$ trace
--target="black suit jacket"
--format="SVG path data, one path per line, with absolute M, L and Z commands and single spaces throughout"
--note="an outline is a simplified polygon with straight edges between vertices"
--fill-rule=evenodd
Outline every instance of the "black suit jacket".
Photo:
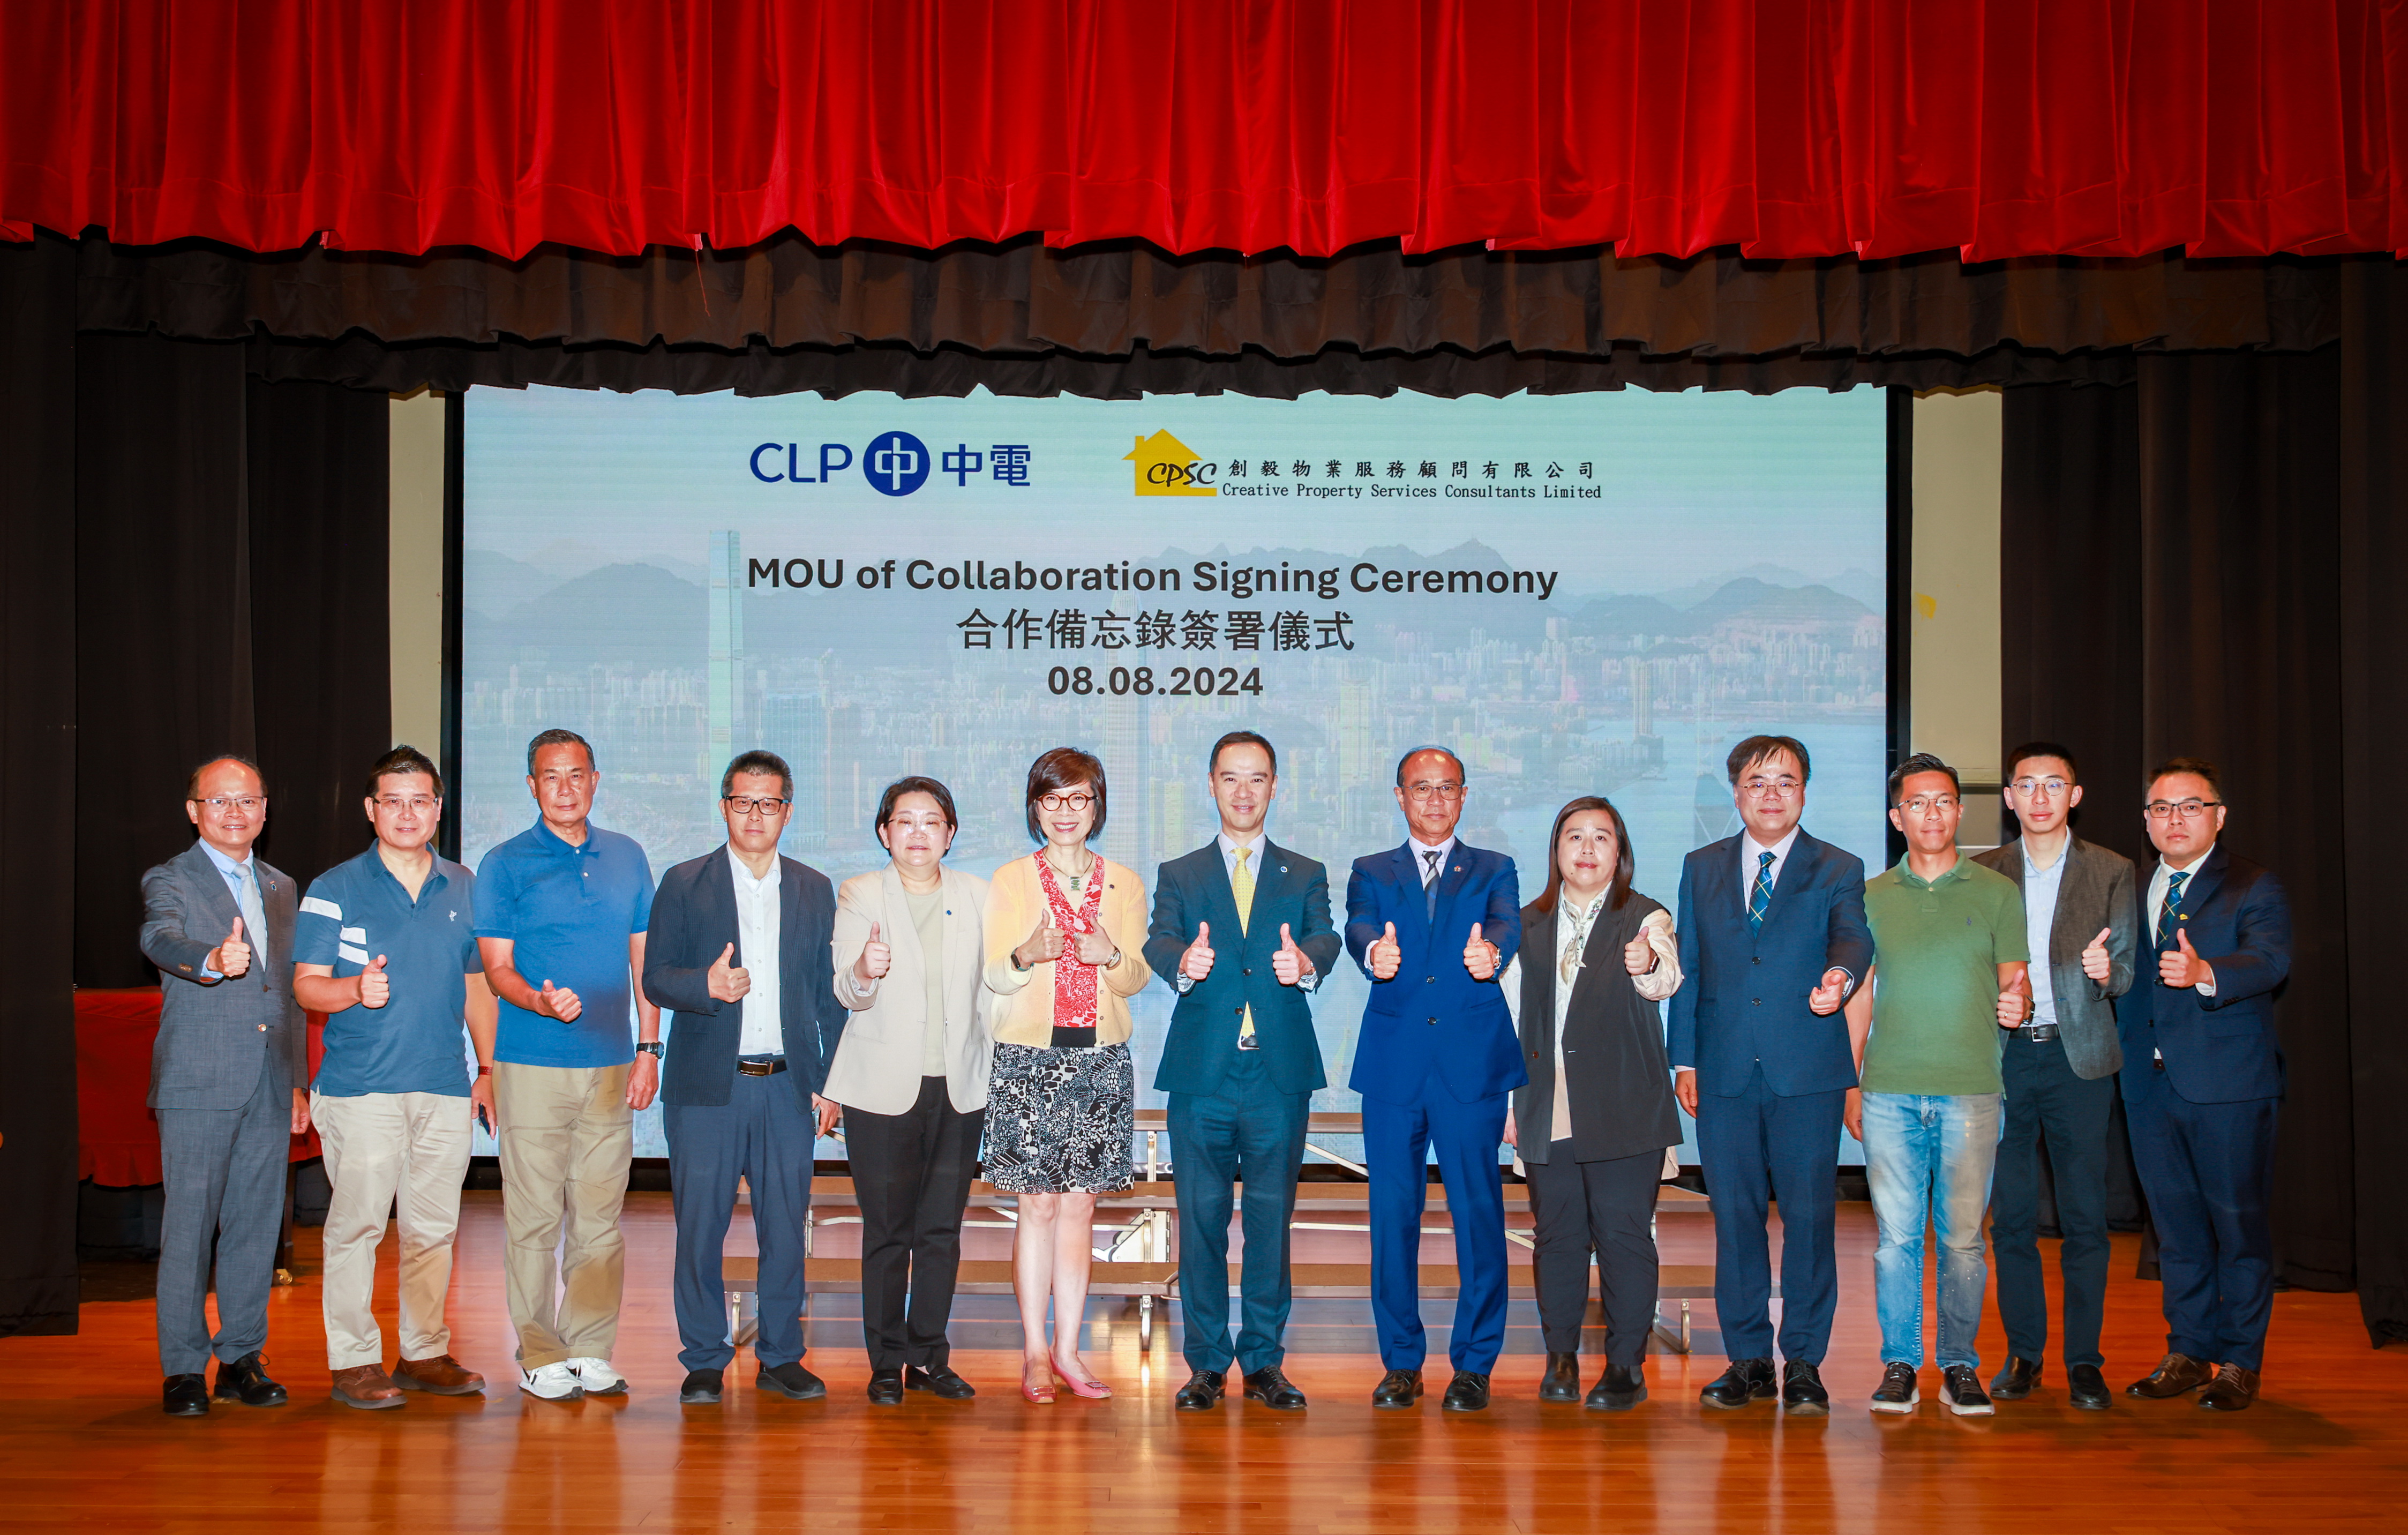
M 1263 839 L 1251 915 L 1242 926 L 1218 839 L 1204 848 L 1160 866 L 1145 956 L 1155 976 L 1177 992 L 1180 961 L 1201 923 L 1210 923 L 1216 965 L 1207 978 L 1177 997 L 1154 1086 L 1165 1092 L 1209 1094 L 1216 1091 L 1236 1057 L 1240 1024 L 1249 1004 L 1270 1079 L 1282 1093 L 1310 1093 L 1326 1084 L 1308 993 L 1278 983 L 1271 968 L 1283 924 L 1326 983 L 1342 948 L 1332 924 L 1326 873 L 1322 864 Z
M 653 899 L 642 981 L 648 997 L 674 1013 L 667 1037 L 660 1096 L 662 1102 L 684 1106 L 720 1106 L 730 1100 L 746 1002 L 720 1003 L 708 991 L 708 972 L 730 942 L 738 945 L 732 963 L 751 969 L 767 958 L 744 954 L 739 935 L 730 855 L 726 847 L 668 869 Z M 823 1088 L 848 1015 L 834 996 L 832 945 L 835 895 L 827 876 L 795 860 L 781 857 L 779 970 L 782 1037 L 789 1079 L 805 1104 Z
M 1678 1144 L 1683 1137 L 1671 1083 L 1659 1003 L 1640 997 L 1623 961 L 1623 951 L 1661 903 L 1632 890 L 1621 910 L 1601 911 L 1590 930 L 1566 1016 L 1564 1045 L 1574 1161 L 1615 1159 Z M 1534 904 L 1522 912 L 1519 1029 L 1530 1082 L 1513 1095 L 1524 1161 L 1545 1163 L 1550 1158 L 1555 1091 L 1557 913 L 1539 911 Z
M 2172 990 L 2157 980 L 2154 925 L 2145 905 L 2155 868 L 2136 880 L 2137 922 L 2143 948 L 2135 984 L 2119 1001 L 2117 1013 L 2126 1064 L 2122 1085 L 2128 1099 L 2140 1093 L 2139 1072 L 2155 1069 L 2149 1062 L 2161 1054 L 2166 1079 L 2180 1097 L 2196 1104 L 2282 1097 L 2286 1072 L 2274 1005 L 2290 967 L 2291 922 L 2286 897 L 2277 878 L 2262 866 L 2230 855 L 2220 844 L 2212 849 L 2185 888 L 2175 925 L 2188 933 L 2193 949 L 2213 969 L 2217 994 L 2204 998 L 2193 989 Z

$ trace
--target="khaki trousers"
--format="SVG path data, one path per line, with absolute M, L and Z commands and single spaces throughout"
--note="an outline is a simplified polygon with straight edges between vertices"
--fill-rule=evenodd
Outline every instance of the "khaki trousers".
M 334 1370 L 385 1363 L 381 1334 L 372 1308 L 377 1252 L 385 1235 L 388 1212 L 398 1211 L 398 1275 L 401 1358 L 430 1359 L 451 1352 L 445 1313 L 463 1182 L 470 1155 L 472 1110 L 468 1097 L 421 1092 L 328 1097 L 312 1092 L 311 1106 L 332 1193 L 324 1225 L 322 1300 L 329 1368 Z
M 624 1290 L 624 1245 L 619 1224 L 632 1156 L 633 1113 L 624 1101 L 630 1063 L 603 1068 L 552 1068 L 496 1061 L 494 1071 L 508 1245 L 505 1274 L 507 1302 L 519 1340 L 518 1360 L 528 1371 L 573 1357 L 611 1357 Z

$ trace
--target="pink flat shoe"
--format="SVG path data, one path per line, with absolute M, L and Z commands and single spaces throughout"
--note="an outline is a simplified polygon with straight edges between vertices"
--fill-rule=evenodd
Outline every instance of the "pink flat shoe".
M 1029 1379 L 1030 1371 L 1025 1368 L 1021 1390 L 1025 1399 L 1033 1404 L 1050 1404 L 1056 1400 L 1051 1369 L 1048 1365 L 1041 1384 L 1032 1385 Z
M 1114 1396 L 1111 1387 L 1099 1380 L 1091 1379 L 1083 1381 L 1062 1371 L 1057 1363 L 1052 1367 L 1052 1372 L 1078 1397 L 1090 1399 L 1106 1399 Z

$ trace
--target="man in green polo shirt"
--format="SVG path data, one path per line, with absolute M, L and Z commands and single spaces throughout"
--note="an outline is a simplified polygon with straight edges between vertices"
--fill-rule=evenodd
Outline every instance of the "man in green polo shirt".
M 1916 1375 L 1923 1359 L 1924 1233 L 1928 1220 L 1941 1246 L 1936 1356 L 1943 1371 L 1942 1399 L 1958 1415 L 1990 1414 L 1995 1409 L 1980 1384 L 1976 1340 L 1986 1279 L 1982 1228 L 1999 1138 L 2002 1096 L 2000 1032 L 2028 1020 L 2027 931 L 2020 893 L 2008 878 L 1959 856 L 1955 843 L 1962 804 L 1956 772 L 1933 755 L 1919 753 L 1900 764 L 1888 777 L 1889 817 L 1909 844 L 1901 862 L 1866 883 L 1866 909 L 1874 941 L 1873 981 L 1846 1004 L 1861 1080 L 1844 1110 L 1848 1126 L 1863 1143 L 1880 1237 L 1875 1257 L 1876 1303 L 1886 1370 L 1870 1404 L 1874 1412 L 1911 1413 L 1919 1399 Z

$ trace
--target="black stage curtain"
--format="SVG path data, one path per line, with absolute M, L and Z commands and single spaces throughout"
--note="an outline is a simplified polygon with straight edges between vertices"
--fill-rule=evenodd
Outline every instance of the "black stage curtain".
M 0 1333 L 73 1333 L 77 1325 L 76 1227 L 78 1152 L 73 978 L 77 692 L 74 490 L 78 357 L 73 324 L 74 261 L 64 244 L 14 258 L 0 251 L 0 788 L 7 808 L 0 822 L 0 919 L 11 933 L 9 964 L 0 990 L 0 1038 L 7 1040 L 8 1069 L 0 1074 Z
M 626 390 L 947 394 L 1132 395 L 1144 392 L 1507 394 L 1621 388 L 1952 387 L 2055 380 L 2129 382 L 2135 349 L 2306 349 L 2333 339 L 2341 272 L 2374 258 L 2000 262 L 1967 267 L 1952 256 L 1755 263 L 1731 254 L 1619 260 L 1608 252 L 1460 250 L 1410 258 L 1390 242 L 1324 259 L 1168 254 L 1137 244 L 1051 250 L 1035 239 L 922 252 L 866 243 L 822 249 L 791 235 L 737 251 L 655 251 L 624 259 L 546 247 L 517 262 L 460 249 L 414 257 L 316 250 L 258 255 L 196 241 L 135 251 L 91 237 L 79 245 L 79 323 L 84 328 L 250 341 L 254 373 L 391 390 L 539 383 Z
M 2083 833 L 2144 861 L 2152 857 L 2135 808 L 2142 774 L 2168 754 L 2206 755 L 2223 768 L 2228 845 L 2282 875 L 2295 910 L 2294 968 L 2282 1005 L 2289 1084 L 2277 1162 L 2277 1238 L 2282 1279 L 2308 1289 L 2358 1289 L 2372 1340 L 2408 1339 L 2408 1209 L 2393 1187 L 2408 1144 L 2398 1105 L 2408 1093 L 2408 1047 L 2382 999 L 2397 939 L 2389 920 L 2389 841 L 2381 835 L 2382 784 L 2397 768 L 2408 684 L 2382 660 L 2380 617 L 2408 568 L 2397 455 L 2408 450 L 2408 380 L 2393 377 L 2408 324 L 2388 265 L 2355 271 L 2340 288 L 2341 339 L 2305 354 L 2143 355 L 2128 388 L 2016 388 L 2006 395 L 2001 541 L 2006 587 L 2004 732 L 2061 739 L 2080 753 L 2093 802 L 2082 814 Z
M 237 753 L 261 763 L 271 802 L 261 854 L 303 882 L 364 845 L 358 776 L 390 740 L 386 396 L 328 385 L 249 379 L 241 344 L 89 334 L 79 339 L 76 500 L 78 703 L 76 980 L 85 986 L 141 985 L 156 979 L 137 950 L 141 870 L 189 845 L 194 834 L 182 805 L 189 770 L 212 754 Z

